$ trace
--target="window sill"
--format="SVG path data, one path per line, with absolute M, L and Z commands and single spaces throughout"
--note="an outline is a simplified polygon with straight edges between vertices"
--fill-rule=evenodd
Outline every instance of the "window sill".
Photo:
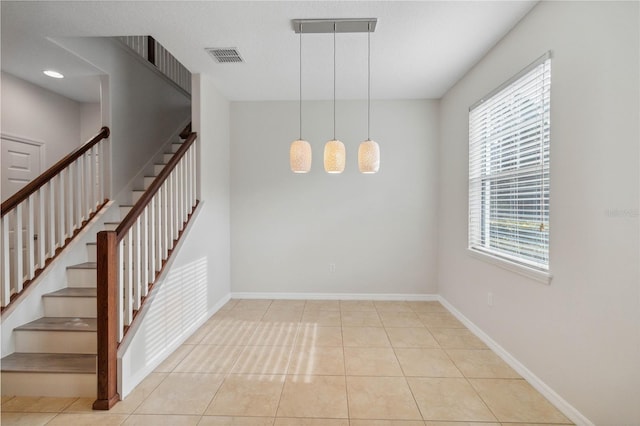
M 548 272 L 541 271 L 524 265 L 509 261 L 505 259 L 474 249 L 468 248 L 467 251 L 470 256 L 485 262 L 490 263 L 503 269 L 508 270 L 542 283 L 549 285 L 552 279 L 552 275 Z

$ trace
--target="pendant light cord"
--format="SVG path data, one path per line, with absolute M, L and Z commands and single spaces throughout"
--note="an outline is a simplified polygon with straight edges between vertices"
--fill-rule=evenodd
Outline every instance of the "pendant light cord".
M 371 21 L 368 24 L 368 115 L 367 136 L 367 140 L 370 140 L 370 128 L 371 106 L 371 95 L 370 91 L 371 83 L 370 85 L 371 75 L 371 58 L 370 43 L 371 25 Z
M 333 51 L 334 49 L 333 66 L 334 70 L 333 74 L 334 86 L 333 101 L 334 129 L 333 140 L 336 140 L 336 24 L 334 21 L 334 30 Z

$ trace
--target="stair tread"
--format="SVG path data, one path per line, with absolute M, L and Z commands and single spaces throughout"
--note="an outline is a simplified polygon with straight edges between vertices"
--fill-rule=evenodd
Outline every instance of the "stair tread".
M 2 372 L 31 372 L 54 373 L 84 373 L 95 374 L 97 370 L 96 365 L 96 355 L 86 354 L 70 354 L 48 353 L 13 353 L 1 359 L 1 367 Z
M 61 317 L 43 317 L 15 328 L 14 330 L 31 331 L 68 331 L 89 332 L 93 332 L 97 331 L 97 318 Z
M 89 242 L 87 243 L 85 244 L 87 245 L 97 245 L 97 242 Z
M 45 297 L 96 297 L 97 293 L 97 288 L 69 287 L 67 287 L 54 292 L 42 295 Z
M 82 263 L 73 265 L 67 267 L 67 269 L 96 269 L 97 267 L 97 263 L 95 262 L 86 262 Z

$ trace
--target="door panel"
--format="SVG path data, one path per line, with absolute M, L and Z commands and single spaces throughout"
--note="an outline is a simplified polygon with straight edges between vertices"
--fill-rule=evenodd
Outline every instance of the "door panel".
M 42 144 L 8 136 L 2 134 L 0 155 L 1 161 L 1 197 L 3 202 L 35 178 L 42 172 L 41 168 Z M 11 263 L 11 269 L 10 273 L 12 280 L 16 273 L 13 261 L 15 257 L 15 235 L 16 221 L 15 214 L 10 213 L 9 232 L 9 248 Z M 26 261 L 27 257 L 25 240 L 27 236 L 26 226 L 29 213 L 23 209 L 21 217 L 22 221 L 21 231 L 23 244 L 22 250 L 23 254 L 23 268 L 22 275 L 26 274 Z M 34 214 L 35 223 L 37 223 L 37 203 L 39 203 L 39 197 L 35 197 Z M 34 254 L 38 253 L 34 244 Z M 36 234 L 33 238 L 39 238 Z
M 2 201 L 4 201 L 23 187 L 41 173 L 41 145 L 11 138 L 6 136 L 2 136 L 1 143 L 1 171 L 2 175 L 1 190 L 1 195 Z

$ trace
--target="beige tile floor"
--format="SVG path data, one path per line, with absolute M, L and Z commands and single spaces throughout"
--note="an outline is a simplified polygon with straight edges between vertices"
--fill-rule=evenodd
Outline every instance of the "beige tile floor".
M 571 423 L 566 418 L 437 302 L 307 301 L 231 300 L 169 357 L 126 398 L 108 412 L 91 411 L 92 399 L 1 397 L 2 425 L 171 425 L 368 426 L 555 425 Z

